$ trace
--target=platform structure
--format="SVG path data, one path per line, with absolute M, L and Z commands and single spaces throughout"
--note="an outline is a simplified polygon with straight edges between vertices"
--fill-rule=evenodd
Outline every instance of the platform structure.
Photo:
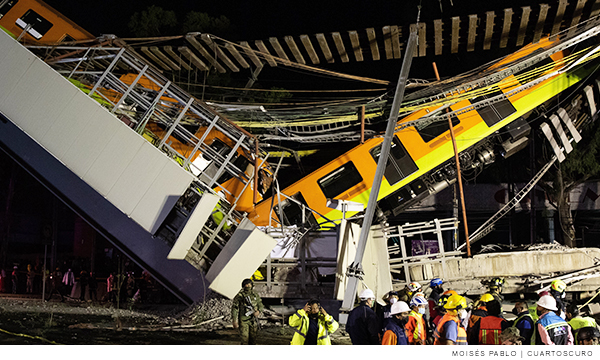
M 10 156 L 98 231 L 185 303 L 197 301 L 206 293 L 208 285 L 204 275 L 210 268 L 244 216 L 234 209 L 240 197 L 256 181 L 255 170 L 265 163 L 267 155 L 259 150 L 256 140 L 249 134 L 219 116 L 202 103 L 174 85 L 156 69 L 125 48 L 35 47 L 27 49 L 4 32 L 0 33 L 0 148 Z M 221 186 L 225 178 L 237 180 L 236 190 Z M 239 160 L 243 154 L 253 160 L 242 169 Z M 226 146 L 211 146 L 217 136 Z M 256 259 L 258 265 L 268 255 L 268 251 Z M 126 73 L 132 78 L 129 83 L 121 77 Z

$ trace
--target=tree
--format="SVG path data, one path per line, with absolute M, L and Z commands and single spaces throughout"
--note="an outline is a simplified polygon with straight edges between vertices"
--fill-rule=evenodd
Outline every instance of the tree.
M 585 135 L 580 142 L 574 145 L 574 149 L 571 153 L 566 155 L 566 159 L 561 163 L 557 162 L 555 166 L 556 172 L 549 171 L 545 177 L 549 181 L 542 181 L 540 184 L 548 194 L 550 200 L 557 209 L 565 246 L 575 247 L 575 231 L 573 223 L 573 218 L 570 209 L 569 194 L 576 187 L 584 182 L 600 175 L 600 125 L 596 122 L 581 130 L 581 133 Z
M 170 35 L 175 30 L 178 23 L 175 12 L 174 11 L 166 10 L 158 6 L 152 5 L 140 13 L 135 12 L 131 18 L 128 26 L 133 35 L 137 37 L 152 37 Z
M 215 34 L 222 36 L 226 36 L 231 30 L 231 23 L 229 19 L 222 15 L 217 18 L 213 17 L 206 13 L 192 11 L 187 13 L 182 26 L 182 33 L 199 32 Z

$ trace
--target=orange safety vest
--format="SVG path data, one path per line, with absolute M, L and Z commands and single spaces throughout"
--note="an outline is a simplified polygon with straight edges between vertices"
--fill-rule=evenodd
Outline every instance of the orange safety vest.
M 502 330 L 502 323 L 504 319 L 494 316 L 488 316 L 480 319 L 479 344 L 482 345 L 499 345 L 501 344 L 499 336 Z
M 456 322 L 457 326 L 457 333 L 458 331 L 456 345 L 467 345 L 467 337 L 466 330 L 461 326 L 457 316 L 446 313 L 442 319 L 439 322 L 434 332 L 434 345 L 443 345 L 442 340 L 447 340 L 441 334 L 444 324 L 448 321 L 452 321 Z
M 419 343 L 425 346 L 426 336 L 425 324 L 423 316 L 419 313 L 411 310 L 407 323 L 405 327 L 408 340 L 409 344 L 414 344 Z

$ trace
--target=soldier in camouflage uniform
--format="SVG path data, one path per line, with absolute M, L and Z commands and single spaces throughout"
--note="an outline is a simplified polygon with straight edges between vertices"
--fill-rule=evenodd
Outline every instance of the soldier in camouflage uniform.
M 263 306 L 261 298 L 253 289 L 253 283 L 251 279 L 245 279 L 242 283 L 242 288 L 238 294 L 234 297 L 231 312 L 234 328 L 239 328 L 241 339 L 241 345 L 248 344 L 252 345 L 256 344 L 257 333 L 259 325 L 258 322 L 258 317 L 263 310 Z

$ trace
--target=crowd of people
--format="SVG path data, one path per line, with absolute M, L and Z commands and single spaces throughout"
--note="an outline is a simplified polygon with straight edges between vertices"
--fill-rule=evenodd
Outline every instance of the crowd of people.
M 390 291 L 383 296 L 384 307 L 379 305 L 372 290 L 366 289 L 359 294 L 360 302 L 348 315 L 345 329 L 354 345 L 597 345 L 600 337 L 600 330 L 594 318 L 581 313 L 581 307 L 574 303 L 569 304 L 565 301 L 567 285 L 560 279 L 553 281 L 549 290 L 540 292 L 536 301 L 517 300 L 511 311 L 514 316 L 510 321 L 505 318 L 502 308 L 503 299 L 502 290 L 504 279 L 496 277 L 490 281 L 488 291 L 472 302 L 466 297 L 453 290 L 444 290 L 442 279 L 436 278 L 429 281 L 430 292 L 427 299 L 420 284 L 414 281 L 398 292 Z M 288 318 L 288 324 L 295 329 L 291 345 L 331 345 L 330 335 L 338 329 L 339 323 L 321 307 L 320 301 L 315 299 L 308 302 Z M 264 307 L 251 279 L 244 279 L 242 288 L 233 301 L 232 310 L 233 326 L 240 329 L 242 344 L 255 344 L 260 326 L 258 318 Z
M 11 272 L 0 270 L 0 292 L 16 294 L 43 294 L 46 301 L 55 298 L 63 302 L 67 299 L 72 301 L 109 302 L 115 304 L 119 301 L 123 303 L 158 302 L 154 295 L 158 286 L 147 271 L 143 271 L 140 277 L 135 277 L 134 271 L 128 271 L 124 274 L 111 273 L 107 276 L 99 279 L 94 272 L 83 269 L 75 273 L 70 267 L 63 270 L 58 265 L 53 271 L 47 270 L 45 275 L 39 267 L 28 264 L 26 270 L 21 270 L 15 265 Z
M 415 282 L 409 284 L 399 292 L 391 291 L 384 296 L 385 306 L 372 309 L 375 299 L 373 292 L 368 289 L 361 292 L 359 305 L 351 311 L 348 317 L 346 328 L 353 344 L 412 345 L 557 345 L 597 345 L 600 337 L 600 330 L 594 318 L 580 314 L 580 307 L 574 303 L 567 306 L 565 301 L 566 285 L 561 279 L 553 280 L 549 291 L 541 291 L 533 307 L 525 300 L 518 300 L 511 311 L 516 317 L 509 321 L 504 317 L 502 309 L 503 298 L 501 294 L 504 279 L 496 278 L 489 283 L 489 291 L 470 304 L 466 296 L 462 296 L 453 290 L 444 291 L 442 279 L 436 278 L 430 281 L 431 292 L 427 300 L 419 283 Z

